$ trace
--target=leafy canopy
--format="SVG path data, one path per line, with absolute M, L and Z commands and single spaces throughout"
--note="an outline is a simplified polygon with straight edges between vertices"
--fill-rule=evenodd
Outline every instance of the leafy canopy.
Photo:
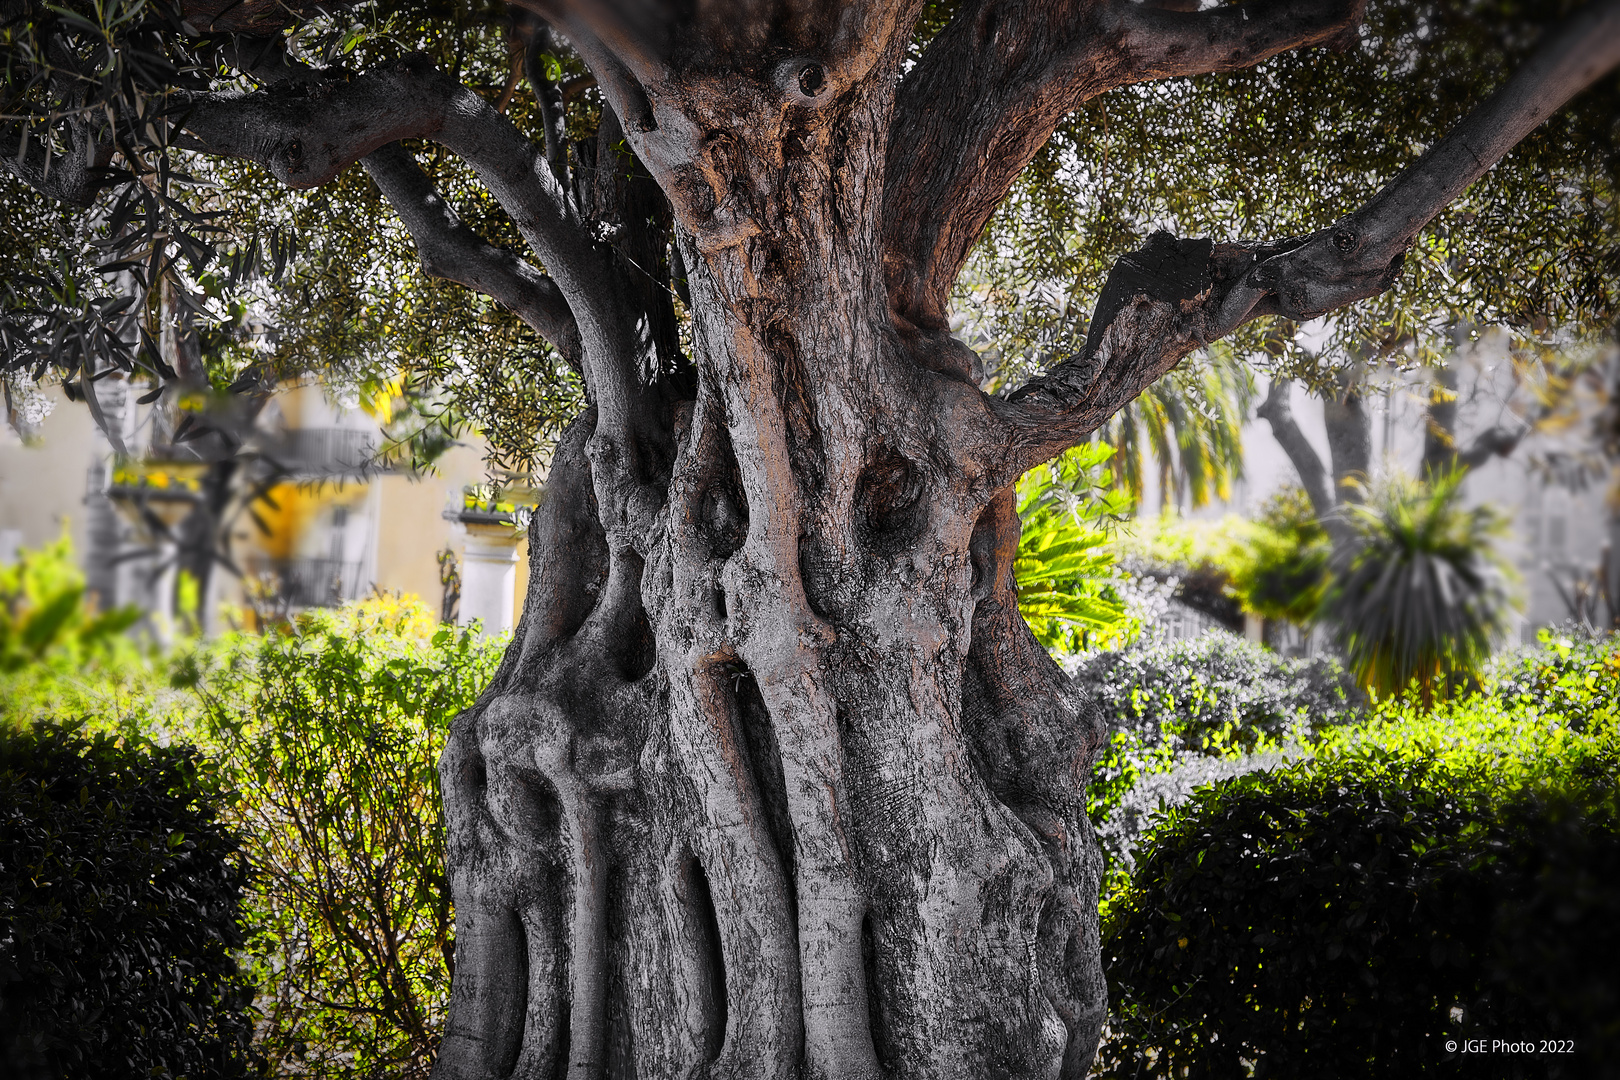
M 1517 68 L 1544 29 L 1580 6 L 1578 0 L 1371 0 L 1358 45 L 1339 53 L 1317 50 L 1286 52 L 1248 71 L 1140 84 L 1101 95 L 1073 112 L 1023 175 L 987 230 L 960 284 L 959 309 L 985 281 L 1020 302 L 1006 306 L 996 341 L 1003 353 L 1077 351 L 1095 297 L 1115 259 L 1156 229 L 1218 239 L 1302 235 L 1332 223 L 1401 171 Z M 1507 326 L 1522 334 L 1606 332 L 1620 311 L 1620 77 L 1610 75 L 1553 116 L 1440 215 L 1415 244 L 1394 289 L 1325 317 L 1326 343 L 1311 355 L 1291 346 L 1276 365 L 1319 386 L 1376 343 L 1411 334 L 1416 359 L 1436 361 L 1454 322 Z M 1240 355 L 1263 355 L 1268 323 L 1259 320 L 1231 340 Z

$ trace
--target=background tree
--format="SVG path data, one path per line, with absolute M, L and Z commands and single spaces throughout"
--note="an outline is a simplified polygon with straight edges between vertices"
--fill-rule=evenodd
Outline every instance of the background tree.
M 974 355 L 948 333 L 951 289 L 994 213 L 1066 117 L 1112 88 L 1250 67 L 1302 47 L 1336 45 L 1355 75 L 1362 4 L 1289 0 L 1184 12 L 1126 2 L 917 4 L 617 5 L 532 3 L 521 63 L 534 111 L 509 117 L 512 53 L 488 25 L 446 23 L 493 46 L 449 70 L 409 44 L 450 13 L 402 4 L 298 21 L 299 5 L 244 2 L 64 9 L 10 0 L 7 168 L 57 198 L 110 208 L 98 238 L 145 284 L 209 258 L 193 206 L 174 193 L 176 151 L 252 161 L 292 188 L 319 188 L 358 161 L 408 231 L 426 271 L 491 296 L 580 373 L 587 407 L 560 435 L 530 538 L 532 574 L 523 621 L 489 690 L 452 727 L 441 763 L 457 934 L 451 1009 L 438 1074 L 877 1077 L 1083 1074 L 1107 1004 L 1097 952 L 1097 852 L 1086 818 L 1085 779 L 1103 721 L 1052 664 L 1017 613 L 1015 479 L 1081 441 L 1188 355 L 1266 315 L 1303 320 L 1387 291 L 1428 222 L 1566 101 L 1620 60 L 1620 4 L 1604 0 L 1555 31 L 1504 45 L 1518 72 L 1445 130 L 1427 126 L 1323 203 L 1334 208 L 1269 240 L 1180 239 L 1162 230 L 1116 260 L 1127 232 L 1099 232 L 1094 253 L 1108 269 L 1081 350 L 1020 388 L 992 398 L 973 382 Z M 118 299 L 44 303 L 67 287 L 40 274 L 11 312 L 12 353 L 94 384 L 110 362 L 169 378 L 130 323 L 144 312 Z M 422 166 L 441 153 L 471 172 L 512 232 L 479 231 Z M 592 136 L 570 138 L 564 54 L 588 67 L 600 102 Z M 1395 70 L 1449 20 L 1435 18 L 1379 53 Z M 288 44 L 325 36 L 343 61 L 311 66 Z M 49 345 L 59 326 L 85 326 L 87 347 Z

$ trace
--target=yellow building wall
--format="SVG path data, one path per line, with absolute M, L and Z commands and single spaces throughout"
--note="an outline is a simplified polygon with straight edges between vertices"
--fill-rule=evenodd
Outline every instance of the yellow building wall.
M 456 526 L 442 516 L 445 510 L 460 507 L 463 487 L 486 482 L 482 446 L 475 443 L 451 448 L 439 461 L 437 474 L 417 477 L 396 473 L 377 474 L 364 482 L 283 483 L 271 491 L 277 509 L 259 501 L 254 508 L 272 531 L 265 536 L 245 514 L 235 525 L 233 551 L 239 562 L 250 563 L 255 554 L 279 559 L 322 553 L 301 551 L 300 543 L 333 504 L 346 504 L 354 522 L 374 496 L 377 508 L 374 584 L 383 591 L 414 594 L 436 612 L 442 597 L 437 556 L 447 545 L 462 559 L 464 540 Z M 57 539 L 66 522 L 80 558 L 87 549 L 84 501 L 88 467 L 99 446 L 92 416 L 82 403 L 68 402 L 58 387 L 49 389 L 57 406 L 42 424 L 37 445 L 24 445 L 17 439 L 0 440 L 0 529 L 20 531 L 22 545 L 33 548 Z M 238 606 L 245 604 L 241 581 L 223 571 L 215 585 L 215 601 Z M 307 411 L 304 395 L 317 392 L 304 389 L 286 394 L 278 403 L 289 426 L 297 426 Z M 529 572 L 527 545 L 522 543 L 514 585 L 514 611 L 521 618 Z
M 400 474 L 385 474 L 373 482 L 380 484 L 379 531 L 377 541 L 376 584 L 385 591 L 414 594 L 436 611 L 443 597 L 437 554 L 449 545 L 461 562 L 464 543 L 457 526 L 443 517 L 444 511 L 461 507 L 462 488 L 485 482 L 485 467 L 481 448 L 475 445 L 453 447 L 438 461 L 438 474 L 416 477 Z M 528 573 L 526 543 L 520 546 L 515 588 L 515 612 L 521 614 Z
M 529 577 L 530 571 L 530 563 L 526 537 L 520 543 L 518 549 L 519 558 L 514 589 L 514 627 L 521 622 Z

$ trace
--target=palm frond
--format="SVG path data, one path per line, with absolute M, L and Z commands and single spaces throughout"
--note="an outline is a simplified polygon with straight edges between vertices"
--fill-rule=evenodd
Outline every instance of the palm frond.
M 1453 470 L 1424 483 L 1400 476 L 1373 490 L 1366 504 L 1347 507 L 1357 540 L 1336 559 L 1336 579 L 1323 610 L 1360 684 L 1386 696 L 1401 693 L 1415 682 L 1425 704 L 1447 696 L 1473 680 L 1508 627 L 1513 604 L 1508 567 L 1495 552 L 1493 541 L 1503 530 L 1503 520 L 1489 507 L 1464 508 L 1460 503 L 1463 473 Z

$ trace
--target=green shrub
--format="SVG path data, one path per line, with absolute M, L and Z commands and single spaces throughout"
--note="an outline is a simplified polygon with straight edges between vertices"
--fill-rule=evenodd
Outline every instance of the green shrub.
M 1620 635 L 1595 633 L 1583 628 L 1566 628 L 1566 632 L 1539 631 L 1537 646 L 1499 655 L 1487 673 L 1486 682 L 1492 696 L 1525 709 L 1566 717 L 1571 725 L 1580 729 L 1607 704 L 1612 705 L 1620 698 Z
M 85 579 L 73 561 L 70 541 L 65 533 L 59 540 L 38 549 L 20 549 L 16 562 L 0 568 L 0 671 L 12 671 L 57 655 L 76 663 L 97 651 L 117 648 L 120 634 L 141 618 L 138 610 L 128 606 L 98 615 L 85 603 Z
M 425 1077 L 436 1053 L 452 962 L 452 914 L 444 867 L 444 830 L 436 764 L 452 716 L 470 705 L 492 677 L 503 643 L 482 641 L 470 632 L 439 626 L 424 607 L 383 598 L 333 612 L 315 610 L 297 618 L 288 632 L 232 639 L 186 660 L 179 673 L 206 704 L 205 730 L 240 794 L 229 811 L 260 874 L 249 899 L 265 1018 L 258 1043 L 276 1068 L 314 1076 Z
M 247 874 L 236 841 L 216 819 L 220 794 L 214 772 L 189 748 L 122 744 L 103 734 L 90 740 L 67 728 L 0 733 L 0 1047 L 5 1075 L 20 1078 L 237 1077 L 257 1074 L 248 1008 L 254 994 L 239 972 L 234 954 L 244 943 L 237 916 Z
M 1197 784 L 1282 760 L 1281 752 L 1320 729 L 1360 717 L 1361 696 L 1340 667 L 1330 659 L 1287 659 L 1224 631 L 1209 631 L 1196 639 L 1093 654 L 1078 661 L 1072 676 L 1100 702 L 1112 733 L 1093 770 L 1090 788 L 1090 812 L 1110 861 L 1128 866 L 1136 837 L 1153 812 L 1184 797 Z M 1175 777 L 1170 788 L 1148 781 L 1151 777 Z
M 1197 791 L 1154 828 L 1130 883 L 1107 903 L 1104 950 L 1116 996 L 1112 1035 L 1102 1054 L 1105 1075 L 1252 1075 L 1261 1076 L 1479 1075 L 1479 1061 L 1445 1053 L 1448 1038 L 1575 1039 L 1577 1055 L 1531 1057 L 1533 1075 L 1593 1076 L 1620 1056 L 1620 996 L 1611 961 L 1620 944 L 1620 808 L 1614 795 L 1620 774 L 1620 656 L 1610 646 L 1510 662 L 1503 682 L 1429 712 L 1417 697 L 1381 703 L 1374 720 L 1321 732 L 1312 758 L 1273 772 L 1255 772 Z
M 1296 486 L 1280 490 L 1263 506 L 1259 518 L 1242 531 L 1229 548 L 1225 558 L 1233 591 L 1246 610 L 1269 620 L 1280 620 L 1304 627 L 1314 622 L 1329 585 L 1332 548 L 1326 529 L 1318 522 L 1305 490 Z
M 123 633 L 140 619 L 140 611 L 129 606 L 98 614 L 86 598 L 85 579 L 74 560 L 69 538 L 65 537 L 34 550 L 22 549 L 16 562 L 0 569 L 0 729 L 17 730 L 52 717 L 90 717 L 95 728 L 115 727 L 101 717 L 124 711 L 116 702 L 133 697 L 147 699 L 143 684 L 161 685 L 160 664 L 156 664 Z

